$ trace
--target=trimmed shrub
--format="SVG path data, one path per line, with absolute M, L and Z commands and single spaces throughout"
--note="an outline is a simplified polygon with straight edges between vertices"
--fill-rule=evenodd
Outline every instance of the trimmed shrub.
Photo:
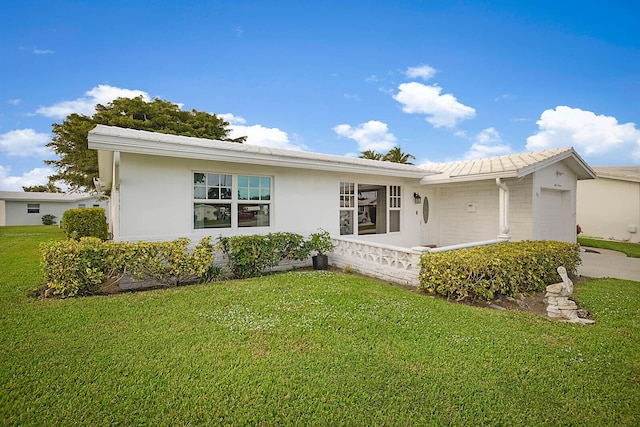
M 580 263 L 579 245 L 554 241 L 525 241 L 521 242 L 507 242 L 494 245 L 444 252 L 423 254 L 420 263 L 420 289 L 459 300 L 467 298 L 475 300 L 479 299 L 489 301 L 498 295 L 513 296 L 522 293 L 544 291 L 546 286 L 561 280 L 556 270 L 558 266 L 564 266 L 569 273 L 575 274 Z
M 103 240 L 108 239 L 108 227 L 104 210 L 101 208 L 76 208 L 65 211 L 63 215 L 62 227 L 68 238 L 77 239 L 84 237 L 94 237 Z
M 309 249 L 302 235 L 286 232 L 279 232 L 263 235 L 220 237 L 218 241 L 221 251 L 227 256 L 229 268 L 236 277 L 243 278 L 260 276 L 266 271 L 276 266 L 283 260 L 303 260 L 309 256 Z
M 42 256 L 41 261 L 47 288 L 52 290 L 54 295 L 69 296 L 97 294 L 101 285 L 112 279 L 120 278 L 125 272 L 141 280 L 151 279 L 167 285 L 178 285 L 211 278 L 214 255 L 210 237 L 205 237 L 191 252 L 187 251 L 189 244 L 189 239 L 180 239 L 170 242 L 140 242 L 136 243 L 116 242 L 104 242 L 94 237 L 84 237 L 79 240 L 70 239 L 66 241 L 43 243 L 41 247 Z
M 55 219 L 58 218 L 54 215 L 50 214 L 44 214 L 41 219 L 43 225 L 52 225 L 56 224 L 56 223 Z

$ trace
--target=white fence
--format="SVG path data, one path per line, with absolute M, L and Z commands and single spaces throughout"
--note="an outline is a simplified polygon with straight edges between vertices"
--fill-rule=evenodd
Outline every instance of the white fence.
M 407 248 L 361 241 L 344 238 L 331 238 L 336 247 L 329 256 L 330 264 L 341 269 L 347 265 L 351 266 L 351 270 L 369 276 L 375 277 L 389 282 L 417 287 L 420 269 L 419 264 L 421 252 Z
M 349 265 L 353 271 L 394 283 L 415 287 L 419 287 L 420 258 L 423 253 L 433 253 L 495 244 L 510 240 L 506 237 L 492 240 L 472 242 L 436 248 L 422 247 L 407 248 L 381 244 L 365 242 L 346 238 L 331 238 L 335 246 L 333 253 L 329 254 L 329 263 L 339 269 Z

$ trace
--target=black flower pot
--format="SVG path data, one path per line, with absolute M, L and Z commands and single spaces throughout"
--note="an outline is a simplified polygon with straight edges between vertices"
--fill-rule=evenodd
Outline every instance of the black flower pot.
M 314 270 L 327 270 L 328 268 L 328 256 L 326 255 L 314 255 L 316 256 L 312 256 L 312 261 Z

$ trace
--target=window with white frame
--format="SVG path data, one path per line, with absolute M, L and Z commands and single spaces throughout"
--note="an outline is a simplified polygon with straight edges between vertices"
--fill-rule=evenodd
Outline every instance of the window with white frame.
M 400 232 L 401 194 L 401 186 L 389 186 L 389 232 Z
M 272 183 L 272 177 L 195 172 L 194 177 L 193 201 L 194 211 L 194 229 L 249 227 L 266 227 L 270 226 L 271 187 Z
M 264 176 L 254 176 L 238 175 L 238 209 L 237 218 L 239 227 L 268 227 L 270 223 L 271 185 L 271 178 Z
M 359 184 L 348 182 L 340 182 L 340 235 L 351 235 L 384 234 L 388 232 L 399 232 L 401 228 L 401 223 L 402 193 L 401 186 L 389 186 L 373 184 Z
M 355 208 L 355 184 L 350 182 L 340 182 L 340 235 L 352 235 L 354 232 L 353 220 Z
M 27 213 L 40 213 L 40 204 L 36 203 L 28 203 L 27 206 Z

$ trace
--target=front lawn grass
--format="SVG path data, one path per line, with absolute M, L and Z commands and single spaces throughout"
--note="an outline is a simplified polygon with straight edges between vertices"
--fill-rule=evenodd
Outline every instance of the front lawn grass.
M 578 237 L 578 243 L 582 246 L 606 249 L 617 251 L 624 253 L 630 257 L 640 258 L 640 244 L 636 243 L 623 242 L 608 240 L 586 237 Z
M 452 303 L 362 277 L 331 272 L 298 271 L 259 278 L 118 295 L 58 300 L 36 300 L 26 294 L 41 281 L 37 251 L 39 240 L 63 237 L 45 226 L 31 229 L 0 227 L 0 419 L 4 425 L 543 425 L 640 425 L 640 282 L 607 279 L 578 282 L 576 298 L 592 313 L 597 325 L 587 326 L 552 322 L 529 313 L 491 310 Z

